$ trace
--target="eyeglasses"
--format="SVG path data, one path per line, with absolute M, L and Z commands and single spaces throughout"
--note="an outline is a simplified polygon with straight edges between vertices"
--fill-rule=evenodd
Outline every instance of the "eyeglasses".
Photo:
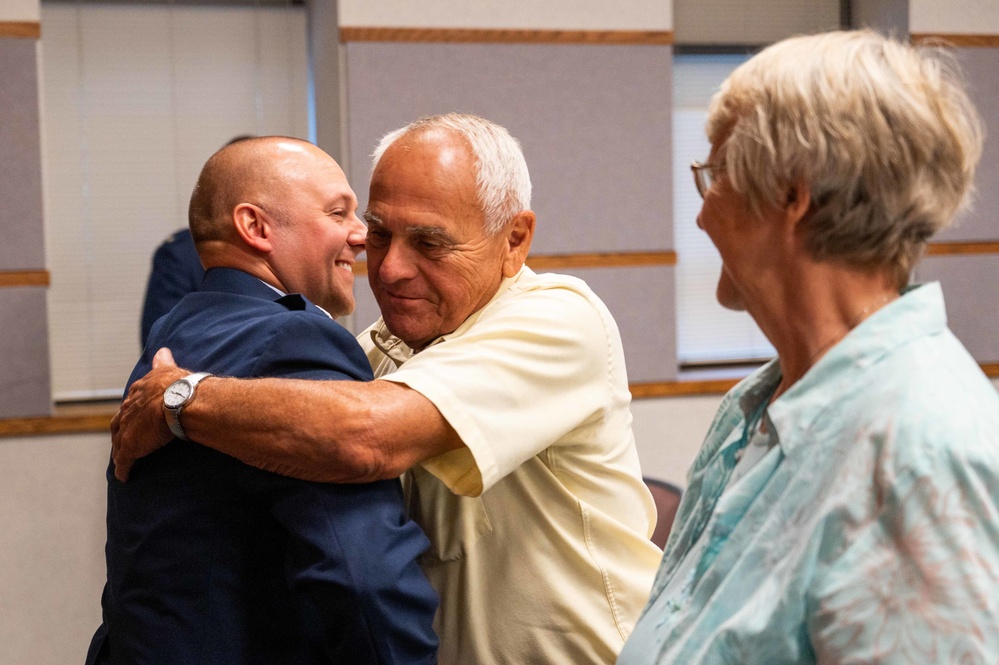
M 703 199 L 706 193 L 710 188 L 714 180 L 713 170 L 725 167 L 723 163 L 710 164 L 710 163 L 703 164 L 694 160 L 691 164 L 691 169 L 693 174 L 696 187 L 698 192 Z

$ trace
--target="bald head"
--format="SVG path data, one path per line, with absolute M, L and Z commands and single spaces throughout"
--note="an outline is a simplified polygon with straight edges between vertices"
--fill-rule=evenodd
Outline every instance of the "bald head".
M 242 270 L 286 293 L 301 293 L 335 316 L 353 311 L 353 263 L 364 247 L 365 228 L 356 215 L 356 198 L 341 168 L 330 156 L 309 142 L 283 137 L 261 137 L 236 142 L 219 150 L 206 162 L 190 201 L 189 222 L 200 258 L 206 269 L 221 267 Z
M 231 242 L 237 239 L 232 227 L 232 212 L 239 203 L 252 203 L 279 210 L 288 185 L 300 172 L 293 162 L 301 162 L 303 156 L 314 152 L 326 155 L 310 143 L 294 138 L 270 136 L 244 139 L 227 145 L 215 153 L 204 165 L 190 201 L 189 222 L 195 243 L 211 240 Z

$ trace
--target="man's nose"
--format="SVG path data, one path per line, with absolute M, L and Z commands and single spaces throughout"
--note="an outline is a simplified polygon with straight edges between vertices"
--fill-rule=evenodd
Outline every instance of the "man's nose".
M 384 283 L 390 284 L 413 278 L 416 274 L 415 266 L 410 252 L 403 242 L 394 241 L 390 242 L 378 264 L 378 278 Z M 371 258 L 369 250 L 369 264 Z

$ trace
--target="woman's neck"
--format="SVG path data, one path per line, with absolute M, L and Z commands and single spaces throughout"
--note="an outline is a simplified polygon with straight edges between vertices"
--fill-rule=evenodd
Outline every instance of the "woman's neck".
M 783 379 L 775 394 L 775 398 L 800 379 L 813 365 L 852 330 L 879 309 L 898 297 L 898 291 L 889 273 L 867 271 L 830 263 L 810 261 L 799 270 L 786 276 L 761 302 L 760 312 L 752 312 L 755 319 L 777 350 Z

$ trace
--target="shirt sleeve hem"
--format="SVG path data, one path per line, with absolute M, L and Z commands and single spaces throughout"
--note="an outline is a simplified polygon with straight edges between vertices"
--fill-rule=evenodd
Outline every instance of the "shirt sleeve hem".
M 421 394 L 433 404 L 457 433 L 465 448 L 458 451 L 451 451 L 424 461 L 422 466 L 441 481 L 454 493 L 463 496 L 477 496 L 497 482 L 501 477 L 497 461 L 477 423 L 461 407 L 461 401 L 443 384 L 424 372 L 407 374 L 403 368 L 399 371 L 379 379 L 405 385 Z

